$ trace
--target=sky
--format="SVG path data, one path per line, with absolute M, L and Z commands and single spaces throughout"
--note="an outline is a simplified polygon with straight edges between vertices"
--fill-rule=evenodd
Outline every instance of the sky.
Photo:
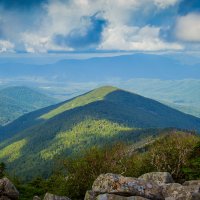
M 17 54 L 24 53 L 37 54 L 67 52 L 116 52 L 131 51 L 158 52 L 162 51 L 185 52 L 200 52 L 200 0 L 0 0 L 0 54 L 11 53 Z

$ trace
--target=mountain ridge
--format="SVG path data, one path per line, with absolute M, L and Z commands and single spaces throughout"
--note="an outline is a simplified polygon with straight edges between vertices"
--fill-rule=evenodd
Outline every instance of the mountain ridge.
M 190 78 L 199 79 L 199 63 L 195 63 L 190 66 L 184 64 L 180 61 L 173 58 L 168 55 L 144 54 L 140 53 L 130 55 L 125 55 L 109 57 L 98 57 L 86 59 L 73 59 L 63 60 L 50 64 L 39 65 L 31 64 L 20 64 L 18 65 L 15 63 L 0 64 L 0 78 L 7 77 L 18 77 L 25 76 L 29 77 L 34 76 L 42 77 L 48 80 L 62 80 L 77 81 L 98 80 L 102 81 L 112 77 L 121 77 L 122 79 L 139 78 L 157 78 L 165 80 L 166 79 L 174 79 L 174 80 Z M 85 74 L 81 74 L 82 70 L 86 72 Z M 12 70 L 12 74 L 8 73 Z M 56 73 L 57 78 L 54 77 Z M 17 72 L 15 65 L 17 66 Z M 123 71 L 121 67 L 121 66 L 123 66 Z M 156 71 L 158 73 L 153 73 Z
M 105 96 L 108 95 L 112 93 L 117 91 L 117 93 L 121 92 L 124 93 L 120 96 L 123 96 L 123 94 L 134 95 L 135 98 L 131 99 L 134 100 L 136 104 L 137 103 L 141 110 L 141 108 L 142 108 L 139 101 L 141 99 L 146 102 L 156 103 L 156 105 L 163 105 L 165 109 L 167 109 L 172 110 L 176 112 L 176 114 L 180 115 L 180 114 L 191 119 L 199 121 L 199 118 L 193 116 L 188 114 L 183 113 L 170 107 L 163 104 L 155 100 L 150 99 L 134 93 L 126 91 L 127 90 L 118 89 L 117 87 L 109 86 L 102 86 L 102 87 L 92 90 L 84 94 L 54 105 L 37 110 L 27 114 L 14 121 L 14 122 L 5 127 L 7 129 L 11 131 L 12 132 L 12 127 L 15 127 L 13 129 L 17 130 L 17 127 L 15 126 L 15 122 L 20 123 L 24 125 L 26 125 L 26 121 L 29 121 L 29 116 L 32 123 L 34 121 L 39 122 L 43 122 L 60 114 L 64 113 L 65 111 L 69 111 L 74 109 L 74 107 L 76 111 L 80 106 L 80 108 L 84 108 L 84 106 L 88 107 L 89 106 L 93 106 L 93 101 L 95 106 L 95 104 L 102 104 L 98 100 L 103 101 L 105 98 L 107 102 L 114 102 L 108 99 L 110 98 Z M 153 110 L 151 111 L 150 111 L 152 115 L 156 116 L 156 114 Z M 125 99 L 121 102 L 126 101 L 126 105 L 127 107 L 128 97 Z M 113 98 L 115 102 L 116 100 L 120 98 L 116 96 L 117 97 L 110 97 Z M 180 126 L 179 126 L 176 128 L 185 128 Z M 102 102 L 103 105 L 106 102 Z M 187 125 L 187 122 L 183 123 Z M 21 118 L 23 120 L 20 122 Z M 132 105 L 133 107 L 136 105 Z M 146 127 L 144 128 L 148 128 L 150 127 Z M 90 104 L 92 105 L 87 105 Z
M 75 156 L 81 152 L 94 145 L 103 145 L 107 144 L 111 145 L 117 142 L 122 141 L 131 142 L 139 140 L 141 135 L 150 136 L 156 134 L 157 129 L 176 127 L 182 129 L 195 129 L 199 131 L 200 123 L 200 119 L 180 112 L 151 99 L 113 87 L 102 87 L 77 97 L 46 108 L 38 110 L 21 117 L 12 123 L 4 127 L 4 131 L 12 133 L 8 139 L 4 138 L 0 145 L 0 159 L 6 162 L 12 171 L 19 175 L 25 174 L 30 176 L 33 172 L 43 176 L 48 176 L 53 166 L 54 159 L 59 159 L 60 157 Z M 50 113 L 56 109 L 56 112 Z M 47 114 L 45 118 L 43 114 Z M 60 110 L 57 112 L 58 107 Z

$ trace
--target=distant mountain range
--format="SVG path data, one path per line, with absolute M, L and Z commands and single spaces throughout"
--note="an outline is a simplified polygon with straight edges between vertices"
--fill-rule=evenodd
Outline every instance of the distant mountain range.
M 190 65 L 184 64 L 179 60 L 169 55 L 142 54 L 138 54 L 118 56 L 114 57 L 93 58 L 80 60 L 76 59 L 72 60 L 62 60 L 52 64 L 45 64 L 41 65 L 31 64 L 26 64 L 14 62 L 8 62 L 0 63 L 0 78 L 9 78 L 14 77 L 23 79 L 28 82 L 28 78 L 33 79 L 40 81 L 40 79 L 44 80 L 61 82 L 62 81 L 67 80 L 68 82 L 73 81 L 78 82 L 76 81 L 82 82 L 90 80 L 91 81 L 104 81 L 110 79 L 119 78 L 123 80 L 134 78 L 144 78 L 171 79 L 175 80 L 184 79 L 200 79 L 200 70 L 198 62 Z
M 135 92 L 143 96 L 149 97 L 169 105 L 186 113 L 200 117 L 200 94 L 199 90 L 200 84 L 200 62 L 198 58 L 189 55 L 173 54 L 162 54 L 158 55 L 154 54 L 149 54 L 135 53 L 137 54 L 108 57 L 100 57 L 85 59 L 70 59 L 62 60 L 44 64 L 42 61 L 41 64 L 36 64 L 37 59 L 17 59 L 11 60 L 6 59 L 0 60 L 0 89 L 2 86 L 15 85 L 25 85 L 29 87 L 35 87 L 43 89 L 50 96 L 61 99 L 61 101 L 72 98 L 102 85 L 111 85 L 131 91 Z
M 9 123 L 24 114 L 47 106 L 56 103 L 56 100 L 41 93 L 26 87 L 19 87 L 15 86 L 17 87 L 9 87 L 2 89 L 0 89 L 0 125 L 4 125 Z
M 77 155 L 94 145 L 100 145 L 111 144 L 120 141 L 137 141 L 142 135 L 151 136 L 157 133 L 157 129 L 172 127 L 200 131 L 200 119 L 173 109 L 158 102 L 124 90 L 109 86 L 105 86 L 92 91 L 67 101 L 51 106 L 29 113 L 21 117 L 4 127 L 1 135 L 0 152 L 0 160 L 5 161 L 12 172 L 18 175 L 25 175 L 28 179 L 37 175 L 48 176 L 53 167 L 53 160 L 68 156 Z

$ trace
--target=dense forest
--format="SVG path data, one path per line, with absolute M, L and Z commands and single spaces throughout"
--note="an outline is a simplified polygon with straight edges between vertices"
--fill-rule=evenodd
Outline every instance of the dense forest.
M 26 113 L 45 107 L 53 104 L 56 103 L 56 99 L 51 98 L 44 94 L 35 90 L 26 87 L 18 86 L 14 86 L 12 87 L 8 87 L 1 89 L 0 90 L 0 114 L 1 112 L 0 119 L 0 125 L 4 125 L 9 123 Z

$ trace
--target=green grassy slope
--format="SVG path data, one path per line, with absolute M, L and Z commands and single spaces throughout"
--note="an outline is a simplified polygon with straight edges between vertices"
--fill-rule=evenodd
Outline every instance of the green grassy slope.
M 158 128 L 173 127 L 189 129 L 199 129 L 200 125 L 200 119 L 185 114 L 150 99 L 109 86 L 100 88 L 68 101 L 52 106 L 30 113 L 18 119 L 3 129 L 10 138 L 6 139 L 0 143 L 0 160 L 5 161 L 8 165 L 11 171 L 19 175 L 25 175 L 29 178 L 36 175 L 40 175 L 47 176 L 52 169 L 54 159 L 64 156 L 75 155 L 94 145 L 99 145 L 115 143 L 117 141 L 128 141 L 132 142 L 138 140 L 140 134 L 151 135 L 156 133 L 143 130 L 146 128 Z
M 21 87 L 17 86 L 19 87 L 11 87 L 5 88 L 0 90 L 0 125 L 4 125 L 16 119 L 20 116 L 24 114 L 47 106 L 56 103 L 55 99 L 50 98 L 45 95 L 31 89 L 25 87 Z
M 104 99 L 104 97 L 110 93 L 119 90 L 115 87 L 107 86 L 109 87 L 103 87 L 99 89 L 95 90 L 94 90 L 90 92 L 85 95 L 80 96 L 77 98 L 72 99 L 74 100 L 68 101 L 60 106 L 59 106 L 51 111 L 41 116 L 41 118 L 45 119 L 49 119 L 65 111 L 76 108 L 77 107 L 83 106 L 96 101 L 100 101 Z

